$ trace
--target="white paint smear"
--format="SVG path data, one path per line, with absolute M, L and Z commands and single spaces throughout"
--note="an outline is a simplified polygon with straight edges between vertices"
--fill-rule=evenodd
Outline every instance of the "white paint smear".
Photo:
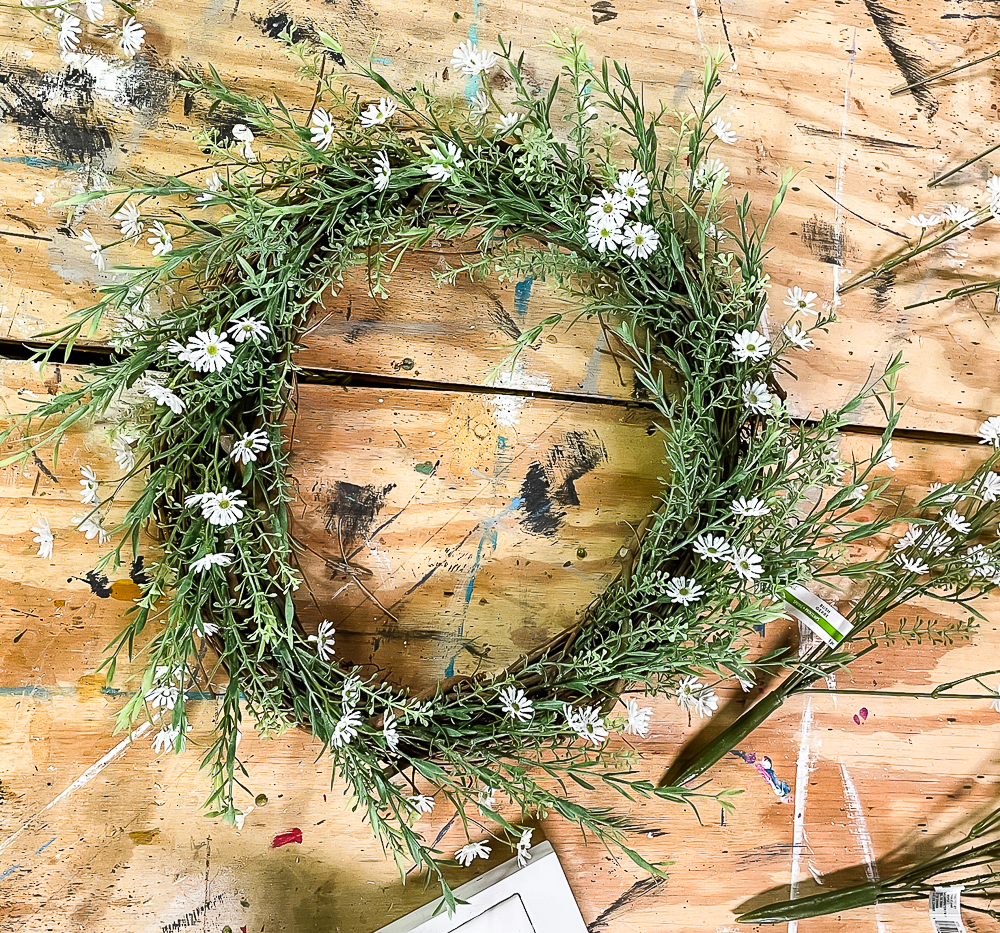
M 871 837 L 867 826 L 867 822 L 858 793 L 849 772 L 842 763 L 840 766 L 845 802 L 852 825 L 852 832 L 858 839 L 861 845 L 865 866 L 866 874 L 870 882 L 877 882 L 879 878 Z M 880 909 L 876 904 L 876 920 L 878 933 L 884 933 L 887 927 L 879 915 Z
M 813 717 L 811 697 L 806 700 L 801 723 L 794 795 L 794 809 L 792 859 L 790 874 L 790 899 L 796 899 L 801 871 L 802 850 L 807 845 L 804 824 L 804 818 L 809 778 L 814 761 L 811 749 L 811 729 Z M 797 921 L 790 921 L 787 928 L 789 933 L 794 933 L 797 929 Z

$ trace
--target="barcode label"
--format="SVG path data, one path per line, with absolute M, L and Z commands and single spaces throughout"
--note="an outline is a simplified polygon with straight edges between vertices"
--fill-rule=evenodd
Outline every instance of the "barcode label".
M 786 588 L 778 587 L 777 591 L 783 597 L 785 611 L 794 619 L 803 623 L 831 647 L 836 646 L 851 632 L 852 624 L 832 606 L 820 599 L 802 585 L 793 584 Z
M 935 933 L 966 933 L 966 929 L 961 919 L 960 898 L 962 886 L 952 886 L 948 887 L 936 887 L 929 897 L 929 912 Z

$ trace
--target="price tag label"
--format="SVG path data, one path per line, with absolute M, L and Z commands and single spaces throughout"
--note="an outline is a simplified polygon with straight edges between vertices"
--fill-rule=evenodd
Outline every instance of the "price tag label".
M 960 896 L 963 886 L 952 886 L 950 887 L 936 887 L 929 897 L 929 912 L 935 933 L 967 933 L 961 918 L 960 905 Z
M 782 595 L 786 612 L 793 618 L 801 622 L 832 647 L 840 643 L 852 629 L 852 624 L 833 607 L 799 584 L 794 584 L 786 588 L 779 587 L 778 592 Z

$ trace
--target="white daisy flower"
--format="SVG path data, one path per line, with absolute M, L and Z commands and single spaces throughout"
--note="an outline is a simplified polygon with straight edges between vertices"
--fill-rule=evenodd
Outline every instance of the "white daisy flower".
M 693 549 L 696 554 L 704 559 L 714 562 L 726 561 L 730 555 L 731 547 L 723 535 L 716 536 L 709 534 L 701 534 L 694 542 Z
M 36 556 L 51 559 L 53 552 L 54 535 L 46 518 L 40 517 L 35 525 L 31 526 L 30 530 L 37 534 L 32 540 L 39 545 Z
M 98 492 L 99 484 L 94 470 L 89 465 L 81 468 L 81 474 L 84 478 L 79 481 L 83 488 L 80 493 L 81 497 L 81 501 L 85 504 L 98 505 L 100 502 L 100 497 Z
M 692 183 L 695 189 L 709 188 L 724 184 L 729 176 L 729 169 L 720 159 L 706 159 L 695 170 Z
M 465 167 L 459 148 L 452 141 L 445 141 L 443 150 L 440 142 L 435 150 L 426 150 L 432 161 L 425 166 L 428 174 L 437 181 L 446 182 L 450 180 L 455 169 Z
M 153 739 L 151 748 L 154 752 L 158 754 L 164 751 L 173 750 L 176 739 L 181 735 L 181 730 L 172 726 L 166 726 L 160 729 Z
M 220 630 L 220 626 L 214 622 L 199 618 L 192 625 L 192 632 L 203 637 L 210 637 L 218 634 Z
M 399 735 L 397 725 L 397 719 L 391 710 L 386 710 L 383 719 L 383 726 L 382 731 L 384 740 L 388 749 L 394 753 L 398 752 L 399 740 Z
M 455 852 L 455 859 L 464 867 L 468 867 L 477 857 L 487 859 L 490 855 L 491 851 L 491 847 L 481 842 L 467 844 Z
M 920 214 L 916 216 L 911 215 L 907 220 L 911 224 L 923 229 L 931 227 L 941 223 L 942 219 L 940 215 L 934 214 L 927 216 Z
M 971 576 L 978 576 L 987 577 L 991 576 L 997 571 L 992 561 L 992 554 L 982 545 L 976 545 L 968 549 L 963 558 L 963 562 L 968 569 Z
M 793 312 L 797 312 L 816 315 L 817 313 L 812 306 L 818 295 L 813 292 L 804 293 L 798 285 L 793 288 L 788 290 L 787 297 L 782 303 L 791 308 Z
M 232 354 L 235 346 L 227 340 L 223 335 L 217 334 L 214 328 L 210 328 L 206 331 L 196 331 L 195 336 L 189 338 L 186 348 L 189 365 L 198 372 L 219 372 L 232 361 Z
M 469 102 L 470 115 L 477 119 L 484 117 L 489 108 L 490 104 L 489 98 L 485 91 L 480 90 Z
M 98 538 L 99 544 L 105 544 L 111 539 L 111 532 L 103 526 L 103 516 L 99 510 L 96 510 L 85 516 L 73 516 L 73 522 L 78 530 L 85 534 L 87 540 Z
M 155 708 L 160 708 L 165 710 L 172 709 L 176 704 L 180 694 L 179 687 L 170 683 L 166 683 L 151 688 L 145 695 L 145 699 L 148 704 Z
M 210 524 L 222 527 L 233 525 L 243 517 L 246 500 L 241 498 L 242 490 L 238 489 L 230 491 L 224 486 L 219 493 L 207 493 L 200 503 L 203 515 Z
M 731 510 L 734 516 L 745 517 L 756 517 L 769 514 L 771 510 L 761 498 L 755 496 L 750 498 L 740 497 L 733 501 L 731 505 Z
M 684 576 L 671 577 L 665 589 L 664 594 L 674 604 L 687 605 L 699 599 L 705 593 L 704 588 L 699 585 L 694 578 L 688 578 Z
M 963 516 L 954 509 L 952 509 L 941 515 L 942 520 L 958 533 L 963 534 L 968 534 L 971 529 L 971 523 Z
M 344 680 L 342 687 L 342 700 L 345 707 L 352 707 L 356 706 L 360 699 L 362 690 L 362 685 L 360 680 L 356 675 L 352 675 Z
M 153 236 L 147 238 L 147 242 L 153 247 L 153 256 L 164 256 L 172 250 L 172 237 L 161 222 L 155 220 L 150 227 Z
M 749 582 L 754 581 L 763 574 L 762 557 L 749 546 L 743 546 L 734 550 L 730 559 L 733 568 L 738 575 Z
M 936 528 L 931 531 L 920 543 L 922 549 L 929 554 L 939 555 L 948 550 L 953 544 L 953 538 L 944 530 L 940 528 Z
M 734 337 L 731 343 L 737 360 L 759 362 L 763 360 L 771 348 L 770 342 L 756 330 L 743 330 Z
M 608 736 L 608 731 L 600 715 L 600 711 L 595 707 L 590 706 L 576 711 L 574 732 L 589 741 L 596 746 L 601 744 Z
M 231 553 L 208 553 L 203 556 L 193 561 L 189 566 L 190 573 L 201 573 L 215 566 L 224 567 L 230 566 L 235 556 Z
M 476 801 L 477 807 L 481 813 L 486 809 L 491 810 L 495 810 L 495 804 L 496 790 L 488 786 L 483 786 L 477 794 Z
M 718 699 L 711 687 L 701 684 L 697 677 L 687 676 L 680 681 L 677 688 L 677 701 L 679 706 L 687 712 L 697 712 L 700 718 L 707 715 L 711 716 L 718 706 Z
M 317 634 L 308 636 L 308 641 L 316 643 L 317 653 L 321 659 L 328 662 L 333 660 L 335 653 L 335 629 L 332 623 L 328 620 L 323 620 L 319 626 Z
M 992 174 L 987 183 L 987 197 L 990 202 L 1000 199 L 1000 177 Z
M 589 245 L 597 249 L 600 254 L 616 251 L 622 241 L 621 232 L 619 228 L 608 222 L 604 222 L 598 225 L 589 227 L 586 235 Z
M 719 139 L 721 141 L 727 144 L 733 144 L 738 141 L 739 137 L 733 130 L 730 123 L 725 121 L 720 117 L 715 117 L 710 124 L 710 128 Z
M 803 350 L 807 351 L 814 345 L 812 340 L 800 326 L 797 321 L 793 327 L 789 326 L 784 327 L 784 333 L 791 343 Z
M 631 698 L 626 702 L 627 722 L 624 728 L 625 733 L 646 737 L 649 731 L 649 722 L 652 711 L 651 707 L 640 708 L 635 698 Z
M 618 230 L 625 222 L 630 204 L 619 192 L 603 190 L 600 194 L 590 198 L 591 206 L 587 208 L 586 214 L 591 225 L 606 224 Z
M 388 186 L 392 172 L 387 152 L 384 148 L 373 157 L 372 163 L 374 167 L 374 179 L 373 185 L 376 191 L 384 191 Z
M 501 116 L 499 120 L 494 124 L 494 128 L 502 135 L 509 135 L 517 125 L 523 118 L 523 115 L 513 111 Z
M 763 382 L 757 381 L 752 383 L 748 381 L 743 387 L 742 394 L 746 407 L 753 412 L 760 414 L 766 414 L 771 410 L 772 396 Z
M 62 20 L 59 31 L 58 37 L 59 47 L 63 53 L 69 53 L 77 50 L 81 31 L 81 21 L 78 17 L 71 15 L 65 15 Z
M 969 229 L 974 226 L 975 220 L 973 213 L 966 206 L 956 203 L 948 203 L 942 210 L 941 215 L 944 220 L 951 222 Z
M 893 546 L 896 551 L 900 551 L 914 545 L 920 536 L 922 529 L 918 526 L 914 525 L 908 527 L 906 532 L 895 542 Z
M 141 391 L 152 399 L 158 404 L 167 406 L 175 414 L 180 414 L 186 407 L 184 401 L 171 390 L 156 383 L 147 383 L 142 387 Z
M 920 575 L 927 574 L 929 570 L 928 564 L 916 558 L 912 558 L 903 554 L 896 554 L 894 560 L 905 570 Z
M 104 10 L 102 0 L 84 0 L 84 5 L 88 19 L 93 23 L 97 23 L 103 21 L 104 17 Z
M 644 175 L 638 170 L 627 170 L 619 173 L 618 178 L 614 186 L 615 191 L 624 199 L 628 207 L 638 211 L 648 203 L 650 195 L 650 190 L 648 182 Z
M 234 139 L 238 142 L 242 144 L 242 156 L 248 162 L 254 162 L 258 160 L 252 148 L 255 137 L 250 127 L 242 123 L 237 123 L 232 128 L 231 132 Z
M 132 57 L 137 53 L 144 43 L 145 29 L 132 15 L 127 20 L 123 20 L 121 27 L 121 38 L 118 46 L 125 55 Z
M 516 856 L 519 867 L 525 867 L 532 857 L 530 850 L 533 831 L 531 828 L 525 828 L 522 832 L 519 840 L 516 846 Z
M 657 249 L 659 242 L 659 235 L 651 225 L 638 223 L 625 225 L 621 232 L 622 249 L 629 258 L 636 259 L 645 259 Z
M 348 745 L 357 735 L 362 723 L 362 718 L 359 711 L 352 709 L 345 712 L 335 725 L 330 738 L 330 745 L 335 748 L 339 748 Z
M 222 190 L 222 180 L 219 172 L 213 172 L 207 181 L 206 188 L 195 200 L 203 205 L 213 200 L 216 194 Z
M 862 484 L 853 487 L 847 497 L 848 500 L 856 502 L 860 502 L 864 499 L 869 487 L 868 484 Z
M 467 76 L 473 76 L 489 70 L 496 65 L 498 58 L 494 52 L 480 50 L 478 44 L 467 40 L 454 50 L 450 64 L 452 68 Z
M 727 233 L 715 224 L 710 222 L 705 227 L 706 236 L 710 237 L 720 243 L 724 241 L 727 237 Z
M 889 442 L 876 463 L 884 464 L 894 471 L 898 466 L 898 461 L 893 454 L 892 446 L 892 442 Z
M 956 492 L 938 494 L 935 498 L 937 503 L 946 504 L 957 504 L 964 500 L 964 496 Z M 947 484 L 940 482 L 935 482 L 930 484 L 928 491 L 929 495 L 946 488 L 953 489 L 953 484 Z M 1000 417 L 996 420 L 1000 421 Z
M 522 689 L 518 689 L 509 685 L 500 692 L 501 709 L 513 719 L 523 722 L 527 722 L 531 720 L 534 714 L 533 704 Z
M 265 429 L 258 428 L 246 434 L 234 443 L 230 455 L 231 459 L 243 465 L 257 460 L 258 454 L 267 449 L 269 445 Z
M 985 502 L 995 502 L 1000 496 L 1000 474 L 991 471 L 984 474 L 980 479 L 976 487 L 977 492 Z
M 88 228 L 80 234 L 79 238 L 90 255 L 91 260 L 100 272 L 105 271 L 106 265 L 105 259 L 102 251 L 102 247 L 98 244 Z
M 332 142 L 335 131 L 335 125 L 332 115 L 323 108 L 318 107 L 313 110 L 311 118 L 311 141 L 314 147 L 322 151 L 326 150 Z
M 113 216 L 120 224 L 123 238 L 137 240 L 142 234 L 144 227 L 142 223 L 139 208 L 129 199 Z
M 268 336 L 269 332 L 268 326 L 254 316 L 242 316 L 232 321 L 227 328 L 228 335 L 238 344 L 243 343 L 248 340 L 259 341 Z
M 433 796 L 422 794 L 407 797 L 407 800 L 417 812 L 423 814 L 432 812 L 436 803 Z
M 991 444 L 995 447 L 1000 447 L 1000 416 L 992 416 L 978 428 L 979 444 Z
M 386 123 L 397 111 L 397 104 L 390 98 L 380 98 L 378 104 L 371 104 L 359 116 L 359 122 L 362 127 L 367 128 Z

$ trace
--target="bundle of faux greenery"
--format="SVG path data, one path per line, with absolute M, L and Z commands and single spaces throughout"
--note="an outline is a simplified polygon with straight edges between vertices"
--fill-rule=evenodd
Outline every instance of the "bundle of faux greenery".
M 877 560 L 851 564 L 845 547 L 891 529 L 901 515 L 874 512 L 894 464 L 889 438 L 899 415 L 892 394 L 898 359 L 849 403 L 807 425 L 791 419 L 774 376 L 834 318 L 796 285 L 787 289 L 785 320 L 772 320 L 763 242 L 790 180 L 785 177 L 766 217 L 729 195 L 727 167 L 712 153 L 737 137 L 717 113 L 717 61 L 709 60 L 693 114 L 648 113 L 625 65 L 592 66 L 577 39 L 551 42 L 563 68 L 548 90 L 532 87 L 520 60 L 463 43 L 451 66 L 480 83 L 472 102 L 393 87 L 371 64 L 351 60 L 335 40 L 324 35 L 320 52 L 294 46 L 318 92 L 308 114 L 233 92 L 215 73 L 188 76 L 185 87 L 244 114 L 231 139 L 205 141 L 213 161 L 197 184 L 180 178 L 75 197 L 74 205 L 111 197 L 124 241 L 147 237 L 153 257 L 102 288 L 103 298 L 60 331 L 41 363 L 110 316 L 116 325 L 116 359 L 12 426 L 28 430 L 30 450 L 58 439 L 80 418 L 120 416 L 114 441 L 125 476 L 144 475 L 145 489 L 114 530 L 102 524 L 119 482 L 84 476 L 87 534 L 123 534 L 108 563 L 153 519 L 161 537 L 152 575 L 108 659 L 142 642 L 148 659 L 140 690 L 120 713 L 122 728 L 144 714 L 163 717 L 156 744 L 183 749 L 188 728 L 183 693 L 203 638 L 230 676 L 205 762 L 212 774 L 211 811 L 233 822 L 243 816 L 236 795 L 246 774 L 237 752 L 242 702 L 265 733 L 300 725 L 317 735 L 386 849 L 425 868 L 444 885 L 439 852 L 419 834 L 418 817 L 444 802 L 459 812 L 470 841 L 454 855 L 463 865 L 490 852 L 487 835 L 530 855 L 529 813 L 557 812 L 653 871 L 606 810 L 587 809 L 569 798 L 567 782 L 690 804 L 699 792 L 638 778 L 634 758 L 608 749 L 609 731 L 646 735 L 651 711 L 632 696 L 612 715 L 621 692 L 673 693 L 686 709 L 709 714 L 718 704 L 709 678 L 752 684 L 762 673 L 787 667 L 810 680 L 848 662 L 875 638 L 858 626 L 847 645 L 817 658 L 785 651 L 753 658 L 754 628 L 783 616 L 789 586 L 868 580 L 867 606 L 880 609 L 926 592 L 963 605 L 1000 579 L 1000 543 L 970 544 L 996 516 L 999 481 L 992 456 L 962 490 L 967 506 L 938 511 L 944 492 L 926 499 L 904 541 Z M 296 371 L 294 349 L 316 303 L 353 265 L 364 264 L 372 293 L 385 294 L 401 256 L 434 238 L 476 240 L 468 258 L 444 276 L 533 276 L 562 286 L 587 314 L 599 315 L 637 375 L 661 428 L 666 468 L 662 493 L 630 546 L 622 575 L 573 627 L 503 671 L 450 680 L 417 697 L 338 657 L 331 625 L 305 631 L 291 597 L 300 580 L 289 526 L 290 488 L 282 433 Z M 837 436 L 865 398 L 881 402 L 888 426 L 868 458 L 840 465 Z M 348 63 L 346 73 L 378 87 L 372 104 L 324 73 L 325 51 Z M 110 251 L 84 229 L 80 240 L 101 269 Z M 503 797 L 521 810 L 522 821 L 501 815 Z

